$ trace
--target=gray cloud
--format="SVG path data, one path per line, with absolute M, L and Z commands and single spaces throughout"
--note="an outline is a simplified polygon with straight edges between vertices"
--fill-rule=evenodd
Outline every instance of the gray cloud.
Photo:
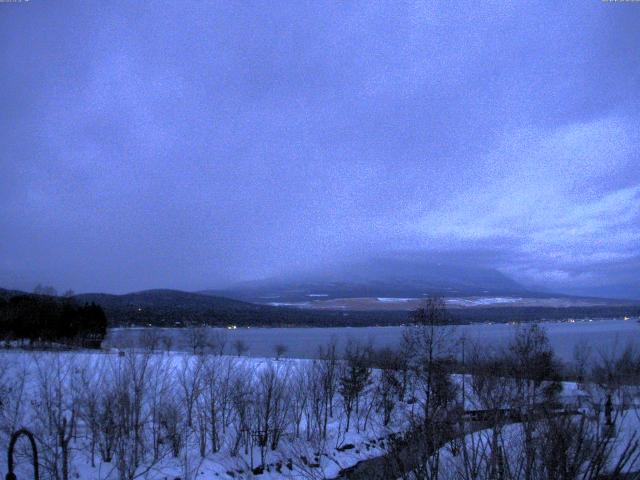
M 493 2 L 460 4 L 456 8 L 419 2 L 377 4 L 263 3 L 50 4 L 30 2 L 2 6 L 0 21 L 0 69 L 5 80 L 0 93 L 0 186 L 0 282 L 26 288 L 39 281 L 76 289 L 120 291 L 161 286 L 195 289 L 393 251 L 446 252 L 450 258 L 466 261 L 468 252 L 485 252 L 478 258 L 524 283 L 563 291 L 628 295 L 633 290 L 640 254 L 639 81 L 640 11 L 631 4 L 569 2 L 532 6 Z

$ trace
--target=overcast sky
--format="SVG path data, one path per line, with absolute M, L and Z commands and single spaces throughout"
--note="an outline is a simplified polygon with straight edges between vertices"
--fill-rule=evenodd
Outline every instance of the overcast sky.
M 0 4 L 0 286 L 31 289 L 38 282 L 75 290 L 121 292 L 159 287 L 194 290 L 375 255 L 439 252 L 446 261 L 495 267 L 525 285 L 566 292 L 640 297 L 640 4 L 594 0 L 531 2 L 254 2 L 60 2 L 35 0 Z

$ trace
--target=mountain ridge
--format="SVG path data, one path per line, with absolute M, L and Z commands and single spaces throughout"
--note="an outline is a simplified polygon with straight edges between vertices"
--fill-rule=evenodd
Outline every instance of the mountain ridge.
M 255 304 L 200 293 L 166 289 L 151 289 L 121 295 L 97 293 L 72 296 L 78 302 L 87 303 L 94 302 L 104 309 L 111 327 L 136 326 L 148 326 L 179 327 L 193 325 L 206 325 L 222 327 L 236 326 L 241 327 L 306 326 L 324 327 L 401 325 L 407 323 L 409 311 L 419 305 L 407 303 L 400 305 L 373 302 L 362 307 L 355 303 L 324 305 L 320 308 L 298 308 L 294 305 L 278 306 Z M 612 301 L 598 304 L 539 305 L 535 304 L 523 305 L 516 304 L 488 306 L 481 303 L 476 305 L 450 305 L 450 312 L 454 320 L 461 323 L 478 322 L 534 321 L 546 319 L 589 318 L 607 318 L 640 315 L 639 303 L 625 303 Z M 0 289 L 0 305 L 14 295 L 36 295 L 15 290 Z
M 265 300 L 276 299 L 287 302 L 301 301 L 315 297 L 323 297 L 328 299 L 380 297 L 421 298 L 431 296 L 455 297 L 478 296 L 552 296 L 531 291 L 495 269 L 465 265 L 446 264 L 422 259 L 390 258 L 375 258 L 332 267 L 331 271 L 321 271 L 242 282 L 224 289 L 201 290 L 201 293 L 223 296 L 240 300 L 266 304 Z

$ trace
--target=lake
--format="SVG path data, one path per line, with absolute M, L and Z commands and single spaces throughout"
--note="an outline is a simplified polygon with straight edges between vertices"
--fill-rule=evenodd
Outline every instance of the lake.
M 233 343 L 240 340 L 248 346 L 247 355 L 258 357 L 273 357 L 276 345 L 283 345 L 287 348 L 284 356 L 295 358 L 317 358 L 319 348 L 335 340 L 341 351 L 349 340 L 365 343 L 370 343 L 377 348 L 398 346 L 402 339 L 403 331 L 408 327 L 396 326 L 384 327 L 291 328 L 240 328 L 236 329 L 208 328 L 210 334 L 223 335 L 226 342 L 226 353 L 234 353 Z M 577 345 L 588 345 L 594 355 L 620 350 L 630 344 L 640 345 L 640 323 L 636 320 L 610 319 L 604 320 L 565 322 L 544 322 L 540 324 L 546 331 L 553 349 L 560 359 L 570 363 Z M 189 350 L 189 336 L 186 329 L 152 328 L 122 328 L 110 329 L 104 344 L 106 348 L 120 348 L 141 347 L 143 343 L 142 339 L 145 332 L 153 331 L 159 335 L 171 337 L 171 350 Z M 474 343 L 482 348 L 499 347 L 506 344 L 513 336 L 516 326 L 509 324 L 484 324 L 477 324 L 456 326 L 453 335 L 467 338 L 467 345 Z

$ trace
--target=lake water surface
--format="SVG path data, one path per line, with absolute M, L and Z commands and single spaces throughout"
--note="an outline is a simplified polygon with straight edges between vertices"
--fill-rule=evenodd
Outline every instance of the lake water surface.
M 247 354 L 256 357 L 273 357 L 276 345 L 283 345 L 287 348 L 285 356 L 297 358 L 316 358 L 320 348 L 335 340 L 341 350 L 349 340 L 365 343 L 370 343 L 377 348 L 398 346 L 407 327 L 392 326 L 381 327 L 291 328 L 240 328 L 232 330 L 220 328 L 206 329 L 210 335 L 223 335 L 226 343 L 226 353 L 234 353 L 234 343 L 240 339 L 248 348 Z M 576 347 L 580 345 L 589 345 L 593 355 L 620 350 L 630 344 L 640 345 L 640 323 L 636 320 L 611 319 L 605 320 L 566 322 L 546 322 L 539 324 L 546 330 L 551 344 L 559 358 L 568 362 L 572 360 Z M 111 329 L 105 342 L 106 348 L 120 348 L 141 347 L 143 343 L 142 339 L 145 331 L 155 330 L 158 336 L 169 336 L 171 340 L 171 349 L 189 351 L 189 335 L 185 329 L 158 328 L 118 328 Z M 481 348 L 498 348 L 506 344 L 513 336 L 516 326 L 508 324 L 473 324 L 454 327 L 453 335 L 460 338 L 464 336 L 467 340 L 467 345 L 475 344 Z

